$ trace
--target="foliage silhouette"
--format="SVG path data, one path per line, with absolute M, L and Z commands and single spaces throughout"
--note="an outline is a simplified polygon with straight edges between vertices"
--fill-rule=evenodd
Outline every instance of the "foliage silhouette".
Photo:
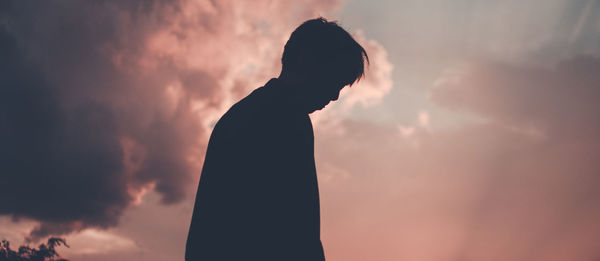
M 6 240 L 2 240 L 0 243 L 0 261 L 69 261 L 61 257 L 57 252 L 55 248 L 58 246 L 63 245 L 69 247 L 66 242 L 63 238 L 52 237 L 48 239 L 47 244 L 41 243 L 38 249 L 27 246 L 20 246 L 16 252 L 10 248 L 10 242 Z

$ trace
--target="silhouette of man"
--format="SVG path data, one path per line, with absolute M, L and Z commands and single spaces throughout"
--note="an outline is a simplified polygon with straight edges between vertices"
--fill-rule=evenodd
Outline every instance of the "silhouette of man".
M 308 114 L 323 108 L 331 101 L 337 100 L 341 89 L 359 80 L 364 74 L 364 61 L 369 61 L 366 52 L 343 28 L 322 18 L 306 21 L 294 31 L 285 46 L 282 59 L 282 70 L 278 78 L 274 78 L 231 107 L 221 118 L 215 126 L 209 141 L 197 194 L 186 246 L 186 260 L 255 260 L 259 261 L 278 260 L 320 261 L 325 259 L 320 237 L 320 213 L 318 189 L 314 158 L 314 142 L 312 125 Z

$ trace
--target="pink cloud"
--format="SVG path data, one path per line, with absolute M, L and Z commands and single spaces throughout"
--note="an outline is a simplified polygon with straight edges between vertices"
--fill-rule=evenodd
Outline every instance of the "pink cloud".
M 391 76 L 393 66 L 391 62 L 389 61 L 387 51 L 382 45 L 375 41 L 366 38 L 363 32 L 359 30 L 355 35 L 356 40 L 366 49 L 370 62 L 369 67 L 367 68 L 365 77 L 346 91 L 347 93 L 340 101 L 344 107 L 349 108 L 359 104 L 365 107 L 373 106 L 379 104 L 386 95 L 391 91 L 393 84 Z
M 359 121 L 344 120 L 337 123 L 335 128 L 317 129 L 317 163 L 320 173 L 328 172 L 327 179 L 337 182 L 321 182 L 323 229 L 328 258 L 333 260 L 592 260 L 600 256 L 596 243 L 600 241 L 600 231 L 597 224 L 600 214 L 598 187 L 600 166 L 595 158 L 600 152 L 600 136 L 591 130 L 598 129 L 597 107 L 600 64 L 596 57 L 577 57 L 563 62 L 554 68 L 535 68 L 484 62 L 475 63 L 459 74 L 438 82 L 431 99 L 442 106 L 483 116 L 488 121 L 466 124 L 457 129 L 428 131 L 418 128 L 407 137 L 401 137 L 396 126 Z M 346 178 L 331 179 L 337 173 L 345 173 Z M 411 146 L 411 141 L 419 142 L 419 147 Z
M 533 128 L 543 132 L 551 132 L 550 135 L 574 135 L 573 131 L 577 131 L 579 135 L 594 135 L 596 127 L 600 124 L 600 120 L 594 116 L 600 107 L 596 101 L 600 91 L 597 87 L 600 81 L 596 75 L 600 67 L 600 63 L 596 57 L 580 56 L 562 62 L 554 68 L 519 67 L 510 65 L 494 63 L 473 63 L 458 70 L 454 70 L 443 77 L 438 81 L 439 87 L 432 93 L 432 100 L 436 103 L 449 108 L 475 113 L 500 123 L 526 129 Z

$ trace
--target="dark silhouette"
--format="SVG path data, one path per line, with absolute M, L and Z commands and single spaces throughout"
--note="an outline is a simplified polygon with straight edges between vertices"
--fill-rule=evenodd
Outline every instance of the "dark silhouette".
M 63 238 L 52 237 L 48 239 L 46 244 L 40 244 L 38 249 L 27 246 L 20 246 L 16 252 L 10 248 L 10 242 L 6 240 L 2 240 L 0 244 L 0 261 L 68 261 L 67 259 L 61 258 L 59 254 L 55 250 L 56 247 L 62 245 L 69 247 L 66 242 Z
M 346 31 L 333 22 L 319 18 L 305 22 L 293 32 L 284 49 L 281 74 L 253 92 L 230 108 L 217 123 L 211 135 L 199 184 L 186 249 L 186 260 L 300 260 L 309 261 L 324 260 L 324 254 L 320 238 L 320 214 L 318 189 L 314 158 L 314 145 L 312 124 L 308 114 L 325 107 L 329 102 L 337 99 L 342 88 L 360 79 L 364 72 L 364 61 L 369 61 L 366 52 Z

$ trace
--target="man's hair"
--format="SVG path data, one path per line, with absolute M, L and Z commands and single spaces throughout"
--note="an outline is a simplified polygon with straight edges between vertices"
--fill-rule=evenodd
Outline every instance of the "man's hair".
M 321 17 L 314 19 L 308 20 L 298 27 L 291 35 L 285 46 L 282 58 L 282 71 L 287 72 L 294 72 L 306 75 L 312 74 L 329 73 L 334 79 L 338 79 L 345 85 L 350 85 L 362 78 L 364 74 L 365 61 L 369 63 L 367 54 L 363 47 L 354 40 L 352 36 L 334 21 L 328 21 Z

